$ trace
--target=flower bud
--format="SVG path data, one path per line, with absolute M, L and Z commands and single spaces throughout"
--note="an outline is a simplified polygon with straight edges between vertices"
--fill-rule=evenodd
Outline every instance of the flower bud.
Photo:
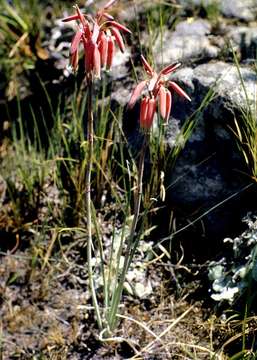
M 122 52 L 126 51 L 125 50 L 125 47 L 124 42 L 122 36 L 117 28 L 112 27 L 111 29 L 110 27 L 110 30 L 113 35 L 114 36 L 121 51 Z
M 114 41 L 113 40 L 111 36 L 109 37 L 108 38 L 108 43 L 107 58 L 106 69 L 109 70 L 111 68 L 112 64 L 115 51 Z
M 140 126 L 145 129 L 150 129 L 152 125 L 155 112 L 156 112 L 156 99 L 154 98 L 145 97 L 141 102 L 140 111 Z
M 99 44 L 98 46 L 100 54 L 101 60 L 101 65 L 102 67 L 106 67 L 107 59 L 108 44 L 108 40 L 106 35 L 102 30 L 99 36 Z
M 149 97 L 146 97 L 141 100 L 140 109 L 140 125 L 143 129 L 145 126 L 147 115 L 148 109 Z
M 94 48 L 93 63 L 94 61 L 93 68 L 95 77 L 100 79 L 101 77 L 101 62 L 100 53 L 98 48 L 96 44 L 94 44 Z

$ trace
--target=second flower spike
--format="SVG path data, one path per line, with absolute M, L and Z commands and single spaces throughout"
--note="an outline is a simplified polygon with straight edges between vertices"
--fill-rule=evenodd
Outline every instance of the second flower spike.
M 192 100 L 179 85 L 174 82 L 167 80 L 166 76 L 175 71 L 180 65 L 179 63 L 170 65 L 161 70 L 158 74 L 154 70 L 144 57 L 145 56 L 141 55 L 142 63 L 146 73 L 148 75 L 148 79 L 141 82 L 137 85 L 133 91 L 129 102 L 128 107 L 132 108 L 140 97 L 144 96 L 141 101 L 140 110 L 140 126 L 145 129 L 150 129 L 152 125 L 157 106 L 157 100 L 158 103 L 160 114 L 166 124 L 169 119 L 171 110 L 172 100 L 172 92 L 174 92 L 190 101 Z

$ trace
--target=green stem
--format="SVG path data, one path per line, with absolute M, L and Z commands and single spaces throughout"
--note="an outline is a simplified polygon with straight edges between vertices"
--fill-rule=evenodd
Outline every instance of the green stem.
M 88 113 L 87 128 L 88 154 L 87 152 L 87 163 L 85 180 L 86 192 L 86 201 L 87 223 L 87 231 L 88 235 L 87 248 L 87 260 L 88 270 L 89 286 L 92 298 L 93 305 L 95 312 L 99 328 L 102 329 L 102 321 L 99 307 L 96 295 L 94 284 L 93 274 L 92 267 L 92 224 L 91 201 L 91 178 L 93 158 L 94 132 L 93 120 L 92 97 L 92 92 L 93 84 L 92 79 L 88 77 L 87 86 L 88 91 L 87 98 Z
M 143 175 L 144 171 L 144 167 L 145 155 L 148 143 L 148 138 L 149 134 L 145 134 L 140 156 L 138 168 L 138 187 L 134 207 L 134 215 L 132 223 L 125 253 L 125 259 L 121 275 L 116 287 L 112 300 L 109 316 L 109 320 L 108 322 L 110 331 L 113 331 L 116 326 L 117 320 L 116 314 L 119 306 L 122 294 L 124 284 L 126 275 L 131 262 L 133 257 L 134 249 L 133 243 L 136 231 L 139 216 L 142 197 Z

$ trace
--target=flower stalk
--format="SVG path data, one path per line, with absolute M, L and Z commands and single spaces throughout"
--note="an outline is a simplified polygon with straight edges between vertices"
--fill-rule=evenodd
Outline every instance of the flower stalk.
M 136 239 L 136 230 L 139 218 L 142 199 L 143 182 L 144 166 L 146 150 L 149 143 L 150 130 L 152 126 L 158 103 L 161 116 L 166 124 L 170 116 L 172 101 L 172 91 L 175 91 L 179 95 L 191 101 L 190 97 L 174 82 L 166 80 L 166 76 L 175 71 L 180 65 L 179 63 L 169 65 L 161 70 L 159 74 L 155 72 L 145 58 L 141 55 L 142 64 L 149 79 L 141 81 L 136 87 L 132 93 L 128 106 L 130 109 L 134 106 L 138 98 L 143 95 L 140 106 L 140 125 L 144 133 L 144 137 L 143 144 L 141 149 L 138 167 L 138 183 L 134 209 L 134 216 L 129 235 L 125 252 L 125 259 L 121 274 L 117 280 L 116 285 L 111 303 L 108 320 L 109 330 L 113 331 L 117 324 L 117 318 L 118 307 L 120 303 L 126 275 L 137 247 L 139 239 Z
M 169 121 L 172 103 L 173 92 L 190 101 L 189 97 L 179 85 L 172 81 L 168 80 L 167 76 L 178 68 L 180 64 L 171 64 L 157 73 L 142 55 L 141 57 L 143 66 L 148 78 L 140 82 L 133 91 L 128 107 L 132 108 L 138 99 L 142 96 L 140 107 L 140 125 L 144 135 L 137 168 L 137 186 L 135 195 L 133 219 L 125 246 L 124 263 L 120 272 L 117 265 L 114 289 L 111 295 L 105 292 L 105 305 L 108 311 L 102 312 L 98 301 L 95 287 L 92 260 L 93 241 L 92 236 L 92 216 L 96 220 L 92 211 L 91 188 L 91 178 L 93 166 L 94 150 L 94 127 L 93 104 L 93 88 L 95 79 L 101 79 L 101 69 L 110 70 L 115 54 L 115 44 L 123 53 L 125 49 L 122 33 L 131 33 L 129 29 L 115 21 L 107 11 L 117 0 L 109 0 L 107 4 L 93 16 L 82 13 L 78 6 L 75 6 L 75 14 L 64 19 L 63 22 L 76 21 L 77 25 L 77 30 L 71 43 L 70 52 L 70 63 L 74 71 L 78 69 L 80 52 L 83 48 L 85 77 L 87 88 L 87 152 L 82 164 L 81 173 L 81 183 L 85 182 L 83 188 L 85 192 L 85 204 L 87 216 L 87 264 L 90 293 L 99 329 L 110 334 L 117 325 L 118 318 L 117 314 L 122 295 L 127 272 L 132 261 L 139 241 L 139 234 L 137 234 L 137 227 L 139 219 L 143 193 L 143 181 L 145 157 L 149 142 L 150 132 L 158 106 L 159 112 L 165 123 Z M 102 266 L 102 276 L 105 284 L 103 256 L 101 256 Z M 120 257 L 123 249 L 123 243 L 121 243 L 119 253 Z M 84 178 L 84 168 L 85 170 L 85 181 Z M 121 262 L 119 257 L 118 264 Z M 107 323 L 107 329 L 104 328 Z
M 94 122 L 92 105 L 93 91 L 93 84 L 92 77 L 88 75 L 87 80 L 87 109 L 88 113 L 87 126 L 87 141 L 88 145 L 87 158 L 87 163 L 85 179 L 85 185 L 86 191 L 85 198 L 87 218 L 87 233 L 88 237 L 87 244 L 87 266 L 88 270 L 89 286 L 92 298 L 93 305 L 99 329 L 102 329 L 102 320 L 99 305 L 97 299 L 94 283 L 93 275 L 92 262 L 92 248 L 93 244 L 92 239 L 92 224 L 91 201 L 91 177 L 93 162 L 94 136 Z
M 91 181 L 91 177 L 93 165 L 94 149 L 94 127 L 93 104 L 93 91 L 94 79 L 101 79 L 101 69 L 110 70 L 115 54 L 115 44 L 117 44 L 120 50 L 124 52 L 125 46 L 121 32 L 131 33 L 129 29 L 115 21 L 111 15 L 106 12 L 117 0 L 109 0 L 105 6 L 97 12 L 94 17 L 82 13 L 77 4 L 75 7 L 75 14 L 64 19 L 64 22 L 77 21 L 77 30 L 72 40 L 70 50 L 70 63 L 74 71 L 77 71 L 79 64 L 79 55 L 81 48 L 84 50 L 84 67 L 87 90 L 87 153 L 86 157 L 82 163 L 81 172 L 81 179 L 80 183 L 82 183 L 84 178 L 84 170 L 86 167 L 85 182 L 85 204 L 87 216 L 87 263 L 89 286 L 93 305 L 99 329 L 103 330 L 103 320 L 98 301 L 94 283 L 94 278 L 92 262 L 92 251 L 93 247 L 92 232 Z
M 108 318 L 108 322 L 109 330 L 112 331 L 114 330 L 117 324 L 118 319 L 117 315 L 118 309 L 121 299 L 124 286 L 125 280 L 126 275 L 134 255 L 138 241 L 134 241 L 136 234 L 136 230 L 139 218 L 142 199 L 143 187 L 143 180 L 145 157 L 146 152 L 149 142 L 149 133 L 147 130 L 144 134 L 143 144 L 141 149 L 139 161 L 138 166 L 138 179 L 137 190 L 135 198 L 133 219 L 130 230 L 130 233 L 128 237 L 127 244 L 125 252 L 125 259 L 121 274 L 117 282 L 112 299 Z

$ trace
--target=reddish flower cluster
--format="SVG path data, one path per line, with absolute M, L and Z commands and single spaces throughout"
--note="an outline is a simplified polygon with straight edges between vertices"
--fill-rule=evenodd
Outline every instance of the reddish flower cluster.
M 175 82 L 165 79 L 165 76 L 175 71 L 180 65 L 179 63 L 170 65 L 161 70 L 159 74 L 155 72 L 143 56 L 141 55 L 142 62 L 146 73 L 150 76 L 150 80 L 145 80 L 139 83 L 134 90 L 130 99 L 128 106 L 131 108 L 134 106 L 137 100 L 145 90 L 146 87 L 147 93 L 141 101 L 140 110 L 140 126 L 146 129 L 150 129 L 152 125 L 154 116 L 157 106 L 157 101 L 159 105 L 159 110 L 162 117 L 167 124 L 170 114 L 172 102 L 172 98 L 171 91 L 174 91 L 183 97 L 190 101 L 192 100 L 190 98 Z
M 85 72 L 89 75 L 93 74 L 96 78 L 100 78 L 101 68 L 104 68 L 108 70 L 111 68 L 115 52 L 115 42 L 117 43 L 121 51 L 124 52 L 125 48 L 123 39 L 120 31 L 131 33 L 129 29 L 115 21 L 111 15 L 106 12 L 107 9 L 111 7 L 116 0 L 110 0 L 102 9 L 97 12 L 95 18 L 81 12 L 77 5 L 75 6 L 76 14 L 63 19 L 64 22 L 72 21 L 74 20 L 78 21 L 78 29 L 71 43 L 70 56 L 71 65 L 74 71 L 77 70 L 79 57 L 79 44 L 82 43 L 84 48 L 85 60 Z

